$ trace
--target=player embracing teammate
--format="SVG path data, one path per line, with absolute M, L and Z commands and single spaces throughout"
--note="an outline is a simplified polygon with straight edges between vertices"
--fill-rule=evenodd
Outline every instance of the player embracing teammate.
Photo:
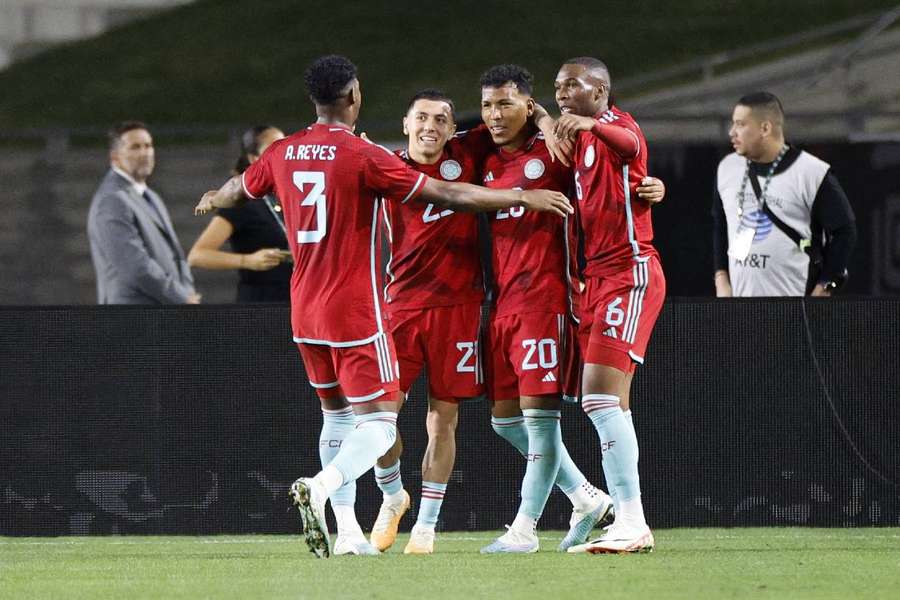
M 630 389 L 636 366 L 642 364 L 652 329 L 662 309 L 665 295 L 665 280 L 658 255 L 651 243 L 653 233 L 649 206 L 635 199 L 635 190 L 646 174 L 647 150 L 645 138 L 631 115 L 609 105 L 610 77 L 605 63 L 590 57 L 569 58 L 560 69 L 555 82 L 556 99 L 562 114 L 551 130 L 559 142 L 573 145 L 576 199 L 583 238 L 586 286 L 580 305 L 579 340 L 583 355 L 582 408 L 594 425 L 600 439 L 605 477 L 616 504 L 616 521 L 601 538 L 569 548 L 568 552 L 614 553 L 651 551 L 655 543 L 643 512 L 638 471 L 638 444 L 629 407 Z M 549 131 L 548 119 L 541 126 Z

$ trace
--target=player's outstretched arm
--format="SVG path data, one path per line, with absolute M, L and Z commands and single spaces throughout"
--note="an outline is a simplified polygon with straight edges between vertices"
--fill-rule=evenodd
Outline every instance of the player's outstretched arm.
M 419 202 L 428 202 L 459 212 L 484 212 L 520 206 L 530 210 L 554 213 L 561 217 L 571 214 L 575 211 L 563 193 L 547 190 L 508 190 L 492 189 L 465 183 L 447 182 L 430 178 L 425 183 L 418 198 Z
M 228 180 L 219 190 L 212 190 L 205 193 L 193 211 L 195 215 L 200 215 L 205 214 L 216 208 L 228 208 L 236 206 L 246 201 L 241 184 L 240 175 L 237 175 Z

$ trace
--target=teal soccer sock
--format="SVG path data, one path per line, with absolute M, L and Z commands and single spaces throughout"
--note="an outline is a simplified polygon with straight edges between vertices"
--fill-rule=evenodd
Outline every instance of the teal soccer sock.
M 423 527 L 431 530 L 435 529 L 444 497 L 447 487 L 447 483 L 442 483 L 422 481 L 421 501 L 417 518 L 416 524 Z
M 528 434 L 528 447 L 526 471 L 522 484 L 521 493 L 522 501 L 518 512 L 537 521 L 540 517 L 558 474 L 562 444 L 560 428 L 560 410 L 524 409 L 523 413 Z
M 354 430 L 356 423 L 356 418 L 350 406 L 343 409 L 333 410 L 322 409 L 323 417 L 323 423 L 319 440 L 319 454 L 322 468 L 330 464 L 341 448 L 344 439 Z M 356 480 L 347 482 L 329 496 L 332 506 L 340 505 L 351 506 L 355 505 L 356 489 Z
M 525 425 L 525 419 L 521 416 L 515 417 L 492 417 L 491 421 L 494 431 L 517 449 L 523 456 L 527 454 L 528 448 L 528 431 Z M 556 484 L 562 491 L 568 495 L 586 482 L 586 478 L 571 458 L 564 444 L 560 448 L 560 464 Z
M 383 468 L 376 464 L 374 471 L 377 485 L 384 495 L 388 496 L 396 494 L 402 491 L 403 487 L 400 466 L 399 458 L 393 465 Z
M 638 473 L 638 448 L 636 436 L 633 427 L 619 406 L 619 396 L 606 394 L 591 394 L 583 396 L 582 407 L 593 423 L 600 437 L 603 466 L 610 493 L 614 491 L 617 502 L 620 503 L 640 496 L 640 487 Z
M 379 457 L 389 450 L 396 439 L 396 425 L 397 413 L 384 411 L 358 415 L 356 428 L 345 438 L 337 455 L 329 465 L 334 467 L 341 473 L 344 482 L 354 481 L 373 467 Z

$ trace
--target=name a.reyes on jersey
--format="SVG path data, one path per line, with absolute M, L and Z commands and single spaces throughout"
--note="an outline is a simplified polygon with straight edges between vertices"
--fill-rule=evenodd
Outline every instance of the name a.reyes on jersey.
M 284 160 L 324 160 L 331 161 L 335 160 L 336 146 L 332 145 L 312 144 L 310 145 L 302 144 L 297 146 L 291 145 L 286 146 Z

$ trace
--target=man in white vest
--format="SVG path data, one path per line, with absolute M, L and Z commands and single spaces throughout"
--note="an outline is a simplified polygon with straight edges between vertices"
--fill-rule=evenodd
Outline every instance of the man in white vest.
M 718 166 L 715 195 L 712 209 L 716 295 L 720 297 L 831 295 L 847 279 L 847 267 L 856 238 L 855 218 L 847 197 L 827 163 L 785 142 L 783 108 L 778 98 L 768 92 L 758 92 L 741 97 L 734 109 L 729 135 L 735 152 L 725 157 Z

